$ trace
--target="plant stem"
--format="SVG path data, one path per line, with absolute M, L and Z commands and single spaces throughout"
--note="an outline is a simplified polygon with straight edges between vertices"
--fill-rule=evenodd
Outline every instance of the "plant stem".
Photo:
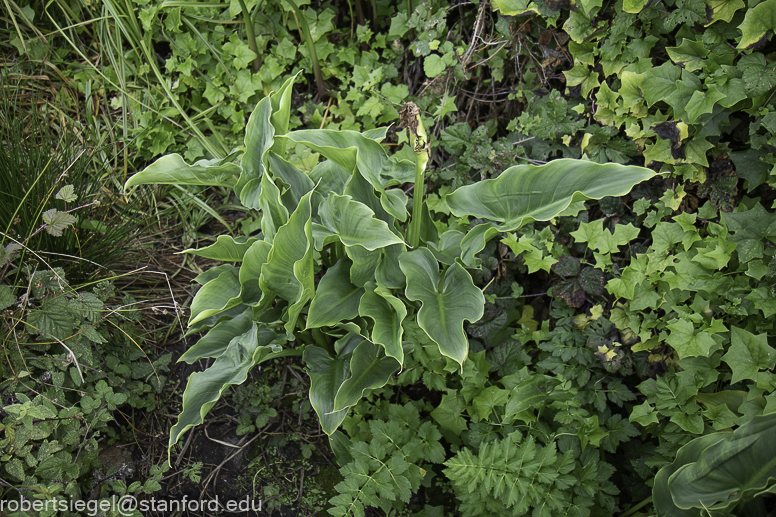
M 323 99 L 329 96 L 328 92 L 323 81 L 321 68 L 318 59 L 314 41 L 311 34 L 305 17 L 298 9 L 294 0 L 288 0 L 288 3 L 292 6 L 299 29 L 301 35 L 308 50 L 312 64 L 318 92 L 319 96 Z
M 256 38 L 252 21 L 251 14 L 243 0 L 239 0 L 239 2 L 242 12 L 248 38 L 248 43 L 250 50 L 254 52 L 256 56 L 253 62 L 255 72 L 259 71 L 261 67 L 261 60 L 256 41 Z
M 416 154 L 415 159 L 415 175 L 413 195 L 412 220 L 410 225 L 408 238 L 410 247 L 414 249 L 418 247 L 420 240 L 420 234 L 422 219 L 425 173 L 425 164 L 422 163 L 420 154 Z
M 407 236 L 410 247 L 417 248 L 420 243 L 420 238 L 423 214 L 425 171 L 429 158 L 429 149 L 428 138 L 422 122 L 420 109 L 414 103 L 410 102 L 404 105 L 400 113 L 402 127 L 406 128 L 410 143 L 415 153 L 415 174 L 413 200 L 412 218 Z
M 643 507 L 652 502 L 652 496 L 649 496 L 649 497 L 639 503 L 635 506 L 629 509 L 627 512 L 623 513 L 621 517 L 628 517 L 633 514 L 639 510 Z

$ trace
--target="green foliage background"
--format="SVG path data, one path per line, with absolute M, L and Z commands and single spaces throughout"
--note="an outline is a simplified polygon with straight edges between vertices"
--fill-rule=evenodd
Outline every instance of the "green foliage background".
M 645 166 L 664 174 L 623 198 L 584 204 L 576 214 L 502 233 L 467 263 L 486 299 L 483 319 L 466 327 L 471 352 L 462 370 L 449 363 L 416 324 L 404 325 L 405 363 L 400 373 L 355 406 L 331 441 L 344 477 L 330 511 L 333 515 L 363 515 L 367 506 L 405 514 L 518 515 L 652 515 L 652 486 L 656 502 L 670 492 L 668 474 L 692 463 L 705 476 L 711 469 L 701 455 L 711 441 L 775 413 L 776 224 L 774 220 L 776 136 L 776 0 L 576 0 L 509 0 L 453 5 L 447 2 L 246 2 L 259 53 L 252 52 L 239 0 L 210 7 L 190 2 L 107 0 L 100 4 L 17 5 L 10 11 L 18 22 L 47 28 L 48 39 L 18 29 L 9 44 L 33 63 L 53 63 L 70 80 L 76 95 L 58 94 L 61 106 L 73 108 L 88 100 L 82 125 L 102 128 L 117 121 L 116 139 L 129 150 L 123 166 L 136 170 L 160 155 L 177 151 L 189 162 L 242 152 L 245 125 L 257 102 L 302 69 L 293 96 L 290 129 L 368 130 L 396 122 L 401 103 L 412 100 L 421 106 L 432 143 L 427 205 L 438 233 L 483 222 L 453 217 L 448 198 L 459 187 L 495 177 L 514 163 L 540 163 L 567 157 Z M 774 488 L 769 465 L 755 491 L 724 509 L 732 515 L 763 515 L 774 506 L 765 490 Z M 312 78 L 313 64 L 293 7 L 307 20 L 327 92 L 323 96 Z M 299 146 L 288 153 L 288 161 L 305 172 L 318 162 L 315 153 Z M 248 238 L 268 215 L 252 211 L 243 232 Z M 389 148 L 404 141 L 403 132 L 388 132 Z M 682 515 L 706 515 L 701 507 L 682 507 Z M 101 57 L 84 66 L 83 49 Z M 74 24 L 91 19 L 88 29 Z

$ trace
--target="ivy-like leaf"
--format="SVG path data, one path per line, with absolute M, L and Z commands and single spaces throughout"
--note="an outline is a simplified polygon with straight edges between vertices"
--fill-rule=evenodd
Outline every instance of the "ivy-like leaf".
M 62 200 L 66 202 L 72 202 L 77 200 L 78 196 L 74 193 L 74 189 L 73 185 L 66 185 L 60 189 L 55 196 L 56 199 Z
M 776 366 L 776 350 L 769 346 L 766 333 L 755 335 L 743 329 L 731 327 L 731 346 L 722 359 L 730 366 L 733 373 L 731 382 L 736 383 L 746 379 L 755 381 L 759 370 L 769 370 Z

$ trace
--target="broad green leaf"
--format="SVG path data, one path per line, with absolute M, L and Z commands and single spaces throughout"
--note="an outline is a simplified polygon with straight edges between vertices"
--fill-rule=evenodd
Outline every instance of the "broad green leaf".
M 649 0 L 624 0 L 623 5 L 623 11 L 630 13 L 636 14 L 640 12 L 645 7 Z
M 288 223 L 278 230 L 266 264 L 262 266 L 260 285 L 263 291 L 272 291 L 290 303 L 288 311 L 288 320 L 285 325 L 288 332 L 292 332 L 301 311 L 315 293 L 314 272 L 313 245 L 311 222 L 310 192 L 303 197 L 298 207 L 289 218 Z
M 348 171 L 358 171 L 378 192 L 382 193 L 386 187 L 411 181 L 414 177 L 414 163 L 407 161 L 400 161 L 389 158 L 381 144 L 355 131 L 313 130 L 301 130 L 288 133 L 285 137 L 297 142 L 304 144 Z
M 288 210 L 282 202 L 280 195 L 280 191 L 266 172 L 259 181 L 260 187 L 255 193 L 258 195 L 258 199 L 253 201 L 260 209 L 262 213 L 261 228 L 266 240 L 272 242 L 279 228 L 288 222 Z
M 701 70 L 703 62 L 709 52 L 702 41 L 695 41 L 685 38 L 679 46 L 675 47 L 667 47 L 666 50 L 674 63 L 689 71 Z
M 721 20 L 729 23 L 738 10 L 746 7 L 746 6 L 743 0 L 706 0 L 707 10 L 707 26 L 717 21 Z
M 254 323 L 248 331 L 233 338 L 229 343 L 226 349 L 206 371 L 193 373 L 190 377 L 183 395 L 183 411 L 179 414 L 177 422 L 170 431 L 169 448 L 176 444 L 182 434 L 191 428 L 202 423 L 205 415 L 215 405 L 222 393 L 232 385 L 240 384 L 246 380 L 248 371 L 273 349 L 259 342 L 258 328 Z M 264 334 L 263 339 L 276 338 L 273 332 L 271 336 Z
M 644 82 L 641 86 L 644 98 L 650 106 L 660 101 L 664 101 L 675 91 L 683 69 L 667 61 L 660 66 L 652 68 L 645 74 Z
M 320 225 L 315 225 L 316 230 L 315 239 L 317 249 L 322 249 L 327 237 L 336 237 L 347 247 L 360 246 L 370 251 L 380 248 L 403 243 L 389 228 L 386 222 L 374 218 L 374 212 L 363 204 L 353 200 L 350 196 L 341 196 L 331 193 L 319 207 Z
M 65 340 L 71 336 L 75 325 L 74 316 L 67 307 L 65 298 L 60 297 L 46 299 L 39 308 L 31 310 L 26 320 L 27 330 L 30 334 L 43 336 L 48 342 L 52 337 L 61 340 Z
M 241 287 L 240 297 L 243 303 L 250 305 L 255 305 L 261 301 L 263 294 L 260 285 L 261 270 L 268 259 L 269 253 L 272 249 L 272 245 L 265 241 L 255 241 L 246 252 L 243 258 L 243 262 L 239 270 L 238 276 Z M 264 293 L 268 300 L 275 296 Z
M 60 189 L 55 196 L 56 199 L 62 200 L 66 202 L 72 202 L 77 200 L 77 196 L 74 192 L 74 188 L 73 185 L 66 185 Z
M 518 16 L 530 11 L 538 14 L 539 11 L 535 4 L 529 0 L 495 0 L 491 3 L 493 11 L 498 11 L 505 16 Z
M 258 241 L 258 238 L 239 237 L 235 239 L 228 235 L 220 235 L 214 244 L 203 248 L 184 250 L 182 253 L 195 255 L 214 260 L 229 262 L 241 262 L 246 252 L 254 242 Z
M 739 176 L 747 181 L 747 192 L 750 192 L 767 180 L 771 166 L 760 159 L 768 154 L 764 151 L 751 148 L 743 151 L 733 152 L 729 154 L 735 165 L 736 172 Z
M 457 263 L 452 265 L 445 272 L 443 279 L 440 275 L 438 263 L 431 252 L 426 247 L 402 254 L 399 259 L 400 266 L 407 279 L 405 294 L 410 300 L 422 302 L 417 317 L 418 324 L 439 347 L 441 354 L 457 362 L 462 368 L 468 354 L 468 342 L 463 329 L 464 320 L 475 322 L 482 318 L 485 300 L 482 292 L 475 286 L 469 273 Z
M 754 7 L 747 9 L 744 21 L 738 28 L 742 33 L 742 37 L 737 47 L 739 49 L 745 49 L 754 45 L 764 38 L 767 32 L 776 29 L 776 0 L 765 0 Z
M 755 381 L 759 370 L 769 370 L 776 366 L 776 351 L 768 343 L 767 334 L 755 335 L 743 329 L 736 327 L 731 327 L 731 345 L 727 352 L 722 358 L 731 368 L 733 373 L 731 383 L 735 384 L 745 379 Z
M 713 433 L 693 440 L 679 450 L 673 463 L 660 469 L 655 478 L 653 493 L 653 499 L 655 507 L 659 515 L 669 517 L 698 517 L 697 512 L 680 509 L 674 503 L 670 488 L 670 479 L 680 467 L 690 463 L 699 457 L 702 451 L 715 444 L 725 440 L 724 433 Z
M 453 390 L 448 390 L 448 393 L 442 396 L 442 400 L 434 410 L 430 413 L 431 417 L 439 423 L 442 428 L 451 431 L 458 437 L 467 427 L 466 420 L 461 416 L 467 405 L 462 396 Z
M 268 153 L 269 167 L 273 177 L 288 185 L 281 197 L 287 210 L 291 213 L 297 207 L 299 202 L 304 195 L 312 190 L 316 186 L 313 182 L 307 175 L 292 164 L 271 151 Z M 277 139 L 276 142 L 280 142 L 283 139 Z
M 361 246 L 354 246 L 345 248 L 346 253 L 353 263 L 353 265 L 350 270 L 350 278 L 352 283 L 359 287 L 363 287 L 366 283 L 375 278 L 375 273 L 382 257 L 382 253 L 369 251 Z
M 342 258 L 335 265 L 327 270 L 319 284 L 309 309 L 307 323 L 307 328 L 315 328 L 325 326 L 333 326 L 344 320 L 349 320 L 357 316 L 359 311 L 359 301 L 364 293 L 364 289 L 353 285 L 350 280 L 350 271 L 352 263 L 348 258 Z
M 344 419 L 348 410 L 334 411 L 335 399 L 337 392 L 347 377 L 349 366 L 349 355 L 335 358 L 331 357 L 328 352 L 318 346 L 306 346 L 303 357 L 306 364 L 311 381 L 310 388 L 310 403 L 318 415 L 321 427 L 326 434 L 330 435 L 335 432 Z
M 493 386 L 484 389 L 472 399 L 472 404 L 479 420 L 486 421 L 495 408 L 506 404 L 510 397 L 510 391 Z
M 291 107 L 291 101 L 293 94 L 293 84 L 301 72 L 300 70 L 296 75 L 287 79 L 278 91 L 271 94 L 270 98 L 272 110 L 270 121 L 274 129 L 275 135 L 283 135 L 287 133 L 290 119 Z M 283 156 L 285 148 L 285 140 L 277 138 L 272 148 L 278 156 Z
M 403 243 L 381 248 L 381 257 L 375 272 L 375 277 L 379 285 L 392 289 L 402 289 L 405 284 L 405 277 L 399 266 L 398 258 L 402 253 L 406 252 L 406 247 Z
M 710 353 L 711 348 L 715 345 L 715 341 L 709 333 L 704 331 L 696 331 L 692 322 L 684 319 L 678 319 L 666 326 L 671 332 L 666 341 L 677 353 L 680 358 L 697 356 L 702 357 L 708 357 Z
M 238 181 L 234 188 L 235 192 L 244 206 L 259 210 L 264 209 L 259 203 L 259 195 L 262 191 L 261 182 L 266 167 L 265 156 L 268 150 L 273 146 L 275 130 L 270 121 L 272 111 L 270 98 L 264 97 L 256 106 L 250 116 L 245 131 L 245 146 L 246 150 L 241 161 L 242 170 Z
M 751 210 L 740 212 L 723 212 L 720 217 L 732 234 L 729 239 L 737 244 L 737 250 L 740 262 L 745 263 L 757 258 L 762 258 L 765 239 L 776 244 L 776 214 L 768 213 L 759 202 Z
M 45 211 L 42 215 L 42 219 L 46 224 L 45 228 L 46 232 L 53 236 L 57 237 L 62 236 L 62 232 L 74 224 L 77 220 L 74 216 L 66 212 L 61 212 L 56 209 L 52 209 Z
M 532 221 L 547 221 L 557 216 L 573 203 L 589 199 L 600 199 L 606 196 L 621 196 L 627 194 L 634 185 L 653 176 L 654 172 L 645 168 L 615 164 L 604 164 L 568 159 L 559 159 L 542 166 L 520 165 L 507 169 L 496 179 L 485 180 L 472 185 L 462 187 L 446 197 L 451 211 L 456 217 L 472 216 L 496 221 L 498 225 L 480 225 L 469 232 L 462 242 L 462 261 L 468 265 L 473 263 L 473 256 L 483 249 L 487 240 L 500 232 L 513 231 Z
M 371 318 L 374 322 L 374 327 L 371 338 L 373 342 L 383 346 L 386 355 L 395 359 L 402 366 L 404 357 L 402 343 L 403 328 L 402 323 L 407 314 L 407 310 L 403 302 L 390 294 L 389 290 L 370 282 L 365 285 L 365 291 L 359 302 L 358 312 L 361 316 Z
M 191 364 L 202 358 L 217 358 L 225 352 L 229 344 L 234 337 L 245 334 L 253 325 L 252 311 L 249 309 L 236 317 L 219 322 L 212 328 L 190 348 L 184 352 L 178 360 Z
M 424 58 L 424 62 L 423 64 L 425 75 L 430 78 L 435 77 L 445 71 L 446 65 L 442 59 L 438 54 L 432 53 Z
M 566 83 L 568 87 L 571 87 L 581 85 L 582 98 L 587 98 L 589 93 L 595 88 L 600 85 L 599 74 L 593 69 L 581 63 L 576 63 L 572 69 L 563 72 L 566 77 Z
M 776 477 L 776 414 L 755 417 L 732 433 L 716 433 L 710 436 L 722 436 L 721 440 L 708 439 L 701 444 L 706 446 L 698 453 L 697 447 L 691 460 L 676 470 L 669 478 L 668 485 L 673 502 L 679 509 L 706 509 L 729 515 L 740 502 L 750 500 L 772 486 Z
M 338 411 L 353 406 L 370 390 L 385 386 L 393 373 L 399 370 L 401 364 L 395 359 L 385 355 L 385 349 L 364 339 L 353 351 L 350 361 L 350 375 L 342 384 L 336 394 L 334 404 L 334 410 Z
M 685 108 L 687 115 L 687 122 L 694 123 L 702 115 L 708 113 L 712 113 L 714 104 L 720 100 L 725 98 L 726 96 L 715 88 L 704 92 L 695 90 Z
M 206 283 L 196 294 L 191 304 L 190 317 L 188 324 L 189 327 L 204 319 L 225 311 L 241 303 L 239 296 L 241 290 L 238 275 L 235 270 L 226 270 L 217 277 Z
M 235 185 L 241 170 L 238 165 L 231 163 L 219 164 L 219 160 L 201 160 L 192 165 L 188 165 L 179 154 L 170 154 L 160 158 L 140 172 L 132 176 L 126 183 L 124 188 L 127 189 L 135 185 L 152 184 L 197 185 L 231 187 Z

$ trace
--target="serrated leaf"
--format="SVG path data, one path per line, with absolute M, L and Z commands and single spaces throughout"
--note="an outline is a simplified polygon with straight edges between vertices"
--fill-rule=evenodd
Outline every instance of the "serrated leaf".
M 73 185 L 66 185 L 60 189 L 55 196 L 56 199 L 62 200 L 66 202 L 72 202 L 77 200 L 78 196 L 74 194 L 74 189 Z
M 0 284 L 0 310 L 3 310 L 15 303 L 16 299 L 14 295 L 13 289 L 9 286 L 4 284 Z
M 46 232 L 53 236 L 57 237 L 62 236 L 63 231 L 75 223 L 77 219 L 69 213 L 61 212 L 56 209 L 50 209 L 42 214 L 42 219 L 46 224 L 45 228 Z

